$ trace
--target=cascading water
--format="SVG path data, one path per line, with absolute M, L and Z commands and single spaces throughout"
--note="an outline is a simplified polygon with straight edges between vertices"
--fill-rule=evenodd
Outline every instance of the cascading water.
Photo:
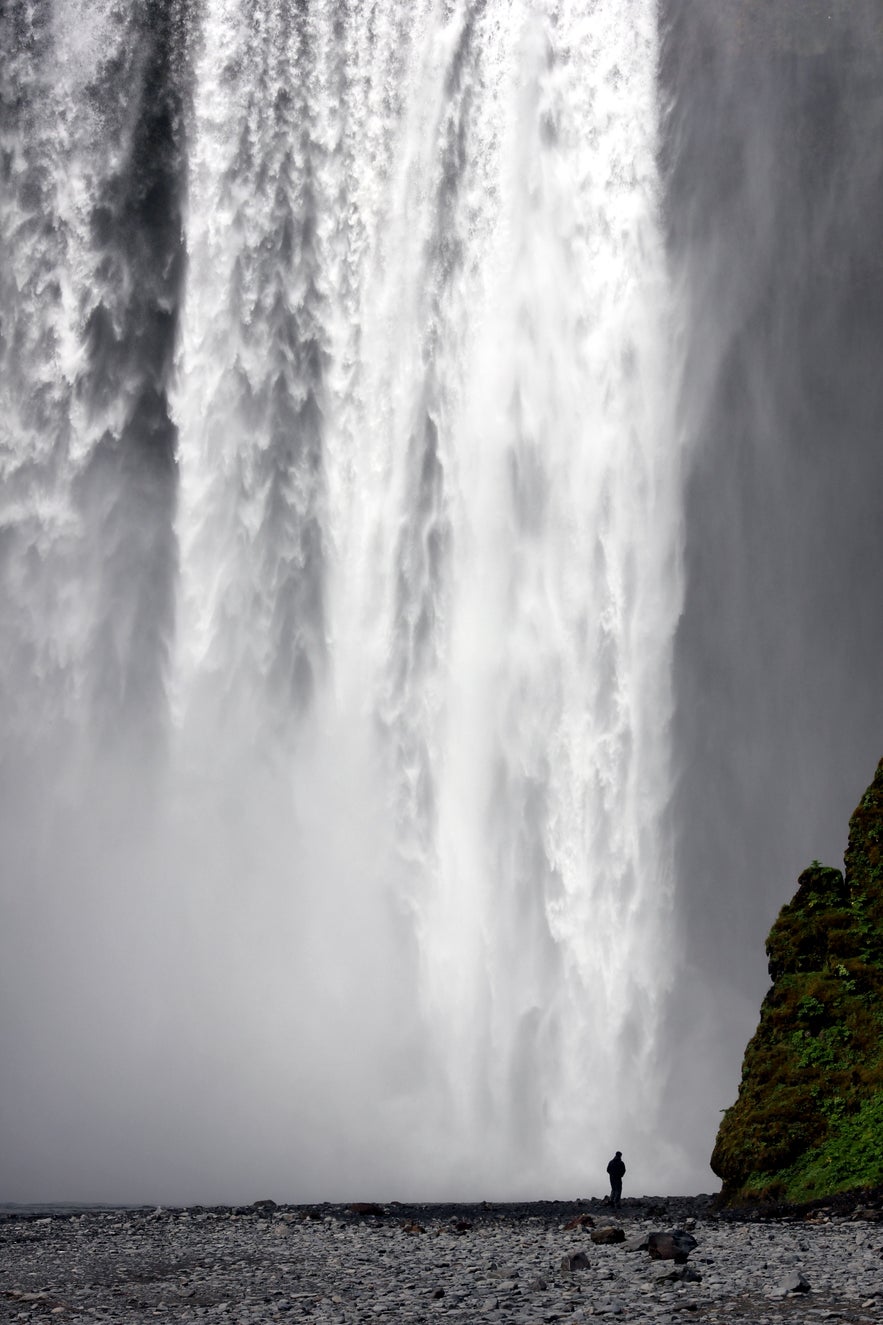
M 673 968 L 668 732 L 672 638 L 680 604 L 678 451 L 668 395 L 669 320 L 656 174 L 655 3 L 302 6 L 282 0 L 128 6 L 17 5 L 4 16 L 5 82 L 3 242 L 3 710 L 10 873 L 4 946 L 33 952 L 46 992 L 26 1016 L 31 1041 L 16 1040 L 17 1106 L 60 1072 L 69 1089 L 40 1106 L 46 1131 L 3 1119 L 18 1148 L 11 1186 L 56 1195 L 222 1199 L 265 1188 L 296 1195 L 551 1195 L 598 1187 L 608 1151 L 625 1148 L 647 1189 L 684 1180 L 683 1162 L 652 1136 L 657 1031 Z M 33 893 L 54 918 L 40 944 Z

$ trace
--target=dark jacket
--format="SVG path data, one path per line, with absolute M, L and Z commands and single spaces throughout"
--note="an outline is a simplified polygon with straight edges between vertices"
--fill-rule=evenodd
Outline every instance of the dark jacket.
M 626 1171 L 626 1167 L 621 1157 L 616 1156 L 607 1164 L 607 1172 L 613 1178 L 618 1179 L 622 1179 Z

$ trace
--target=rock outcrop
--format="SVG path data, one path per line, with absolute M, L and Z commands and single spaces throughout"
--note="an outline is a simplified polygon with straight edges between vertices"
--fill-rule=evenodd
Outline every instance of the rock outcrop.
M 781 911 L 766 942 L 772 986 L 762 1004 L 759 1026 L 746 1051 L 738 1100 L 723 1116 L 710 1164 L 723 1181 L 722 1199 L 731 1204 L 766 1199 L 794 1201 L 811 1200 L 840 1191 L 883 1183 L 883 760 L 851 819 L 844 873 L 815 862 L 800 876 L 796 896 Z

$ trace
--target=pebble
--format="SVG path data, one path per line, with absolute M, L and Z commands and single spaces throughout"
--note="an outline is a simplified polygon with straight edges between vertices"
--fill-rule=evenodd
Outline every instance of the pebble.
M 67 1212 L 56 1216 L 0 1215 L 0 1322 L 56 1321 L 139 1325 L 161 1321 L 262 1325 L 278 1321 L 308 1321 L 318 1325 L 354 1325 L 362 1321 L 521 1325 L 619 1320 L 632 1325 L 684 1325 L 689 1321 L 773 1325 L 831 1321 L 869 1325 L 883 1321 L 883 1223 L 724 1220 L 715 1218 L 709 1202 L 690 1218 L 697 1245 L 684 1268 L 653 1261 L 637 1244 L 651 1233 L 685 1226 L 644 1212 L 640 1202 L 624 1202 L 618 1220 L 628 1241 L 607 1245 L 592 1243 L 587 1227 L 565 1231 L 564 1224 L 580 1210 L 604 1212 L 600 1202 L 479 1207 L 453 1223 L 447 1209 L 391 1205 L 384 1216 L 367 1216 L 339 1207 Z M 416 1222 L 426 1231 L 417 1236 L 407 1230 Z

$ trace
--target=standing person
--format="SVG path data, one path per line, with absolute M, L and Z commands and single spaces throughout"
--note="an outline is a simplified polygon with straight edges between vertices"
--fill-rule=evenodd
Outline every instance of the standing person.
M 617 1151 L 607 1166 L 607 1172 L 610 1178 L 611 1190 L 610 1202 L 613 1209 L 618 1209 L 621 1201 L 622 1179 L 626 1171 L 626 1167 L 622 1159 L 621 1151 Z

